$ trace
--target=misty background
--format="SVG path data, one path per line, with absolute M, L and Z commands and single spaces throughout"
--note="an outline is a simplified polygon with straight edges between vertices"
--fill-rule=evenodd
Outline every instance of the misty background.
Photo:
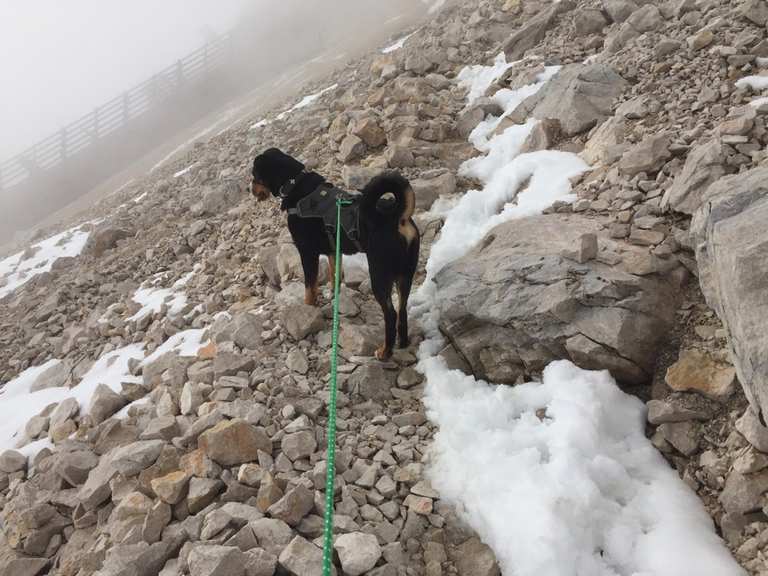
M 243 14 L 245 7 L 255 2 L 247 0 L 130 0 L 0 0 L 0 144 L 0 159 L 12 156 L 159 70 L 202 45 L 209 39 L 232 28 Z M 262 6 L 270 2 L 256 2 Z
M 80 197 L 96 200 L 103 187 L 119 188 L 121 179 L 140 176 L 143 163 L 164 148 L 180 149 L 188 130 L 246 97 L 258 106 L 283 102 L 272 90 L 279 76 L 294 78 L 281 99 L 298 94 L 312 67 L 341 65 L 347 59 L 370 51 L 397 32 L 427 16 L 430 0 L 135 0 L 0 0 L 0 211 L 0 246 L 4 250 L 35 235 L 41 228 L 52 224 L 66 206 L 71 211 Z

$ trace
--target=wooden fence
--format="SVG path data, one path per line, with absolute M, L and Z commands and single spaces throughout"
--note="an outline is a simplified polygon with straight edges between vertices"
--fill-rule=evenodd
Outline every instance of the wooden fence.
M 75 156 L 98 146 L 105 137 L 115 135 L 121 131 L 129 131 L 132 125 L 150 112 L 161 106 L 180 93 L 224 67 L 230 59 L 232 47 L 232 36 L 228 34 L 219 37 L 138 85 L 101 106 L 12 158 L 0 163 L 0 191 L 18 186 L 37 175 L 54 171 Z

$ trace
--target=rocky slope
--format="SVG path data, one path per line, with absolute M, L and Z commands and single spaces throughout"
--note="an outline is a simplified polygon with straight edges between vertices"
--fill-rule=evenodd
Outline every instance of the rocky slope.
M 563 66 L 542 90 L 524 99 L 495 129 L 500 132 L 532 117 L 541 120 L 524 145 L 527 151 L 550 149 L 579 153 L 593 168 L 573 181 L 574 202 L 557 202 L 538 216 L 499 225 L 468 253 L 434 274 L 449 364 L 496 383 L 513 384 L 536 378 L 551 360 L 565 358 L 587 369 L 608 369 L 624 388 L 648 401 L 648 435 L 704 502 L 738 561 L 753 575 L 768 570 L 763 551 L 768 540 L 768 444 L 765 345 L 766 290 L 765 157 L 767 105 L 754 99 L 765 77 L 743 81 L 768 65 L 765 1 L 684 0 L 662 4 L 615 0 L 550 3 L 476 0 L 447 6 L 399 48 L 350 63 L 319 85 L 302 87 L 293 103 L 195 146 L 186 157 L 108 197 L 76 223 L 90 235 L 81 256 L 61 258 L 0 300 L 0 381 L 44 391 L 93 385 L 93 395 L 44 402 L 0 459 L 3 516 L 0 574 L 110 575 L 319 574 L 322 517 L 330 304 L 327 292 L 319 310 L 301 305 L 300 266 L 277 205 L 254 203 L 245 189 L 253 153 L 274 144 L 292 152 L 331 179 L 355 189 L 384 167 L 402 170 L 416 188 L 425 259 L 444 226 L 441 205 L 479 185 L 460 165 L 478 153 L 467 137 L 488 114 L 501 114 L 495 91 L 530 85 L 551 65 Z M 434 429 L 421 406 L 422 377 L 415 367 L 420 327 L 414 326 L 414 346 L 385 365 L 370 360 L 383 323 L 363 268 L 349 267 L 341 299 L 343 317 L 336 530 L 337 568 L 345 574 L 498 575 L 493 555 L 430 486 L 424 473 Z M 467 106 L 467 90 L 456 78 L 465 65 L 491 64 L 499 51 L 517 62 Z M 30 247 L 18 261 L 31 262 L 41 250 Z M 298 108 L 302 94 L 323 94 Z

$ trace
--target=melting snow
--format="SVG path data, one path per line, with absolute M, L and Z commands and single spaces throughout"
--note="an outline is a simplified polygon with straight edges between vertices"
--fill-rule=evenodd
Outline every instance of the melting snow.
M 141 365 L 146 365 L 152 362 L 167 352 L 174 351 L 180 356 L 193 357 L 203 345 L 203 336 L 206 330 L 204 327 L 200 329 L 191 329 L 180 332 L 172 336 L 152 353 L 142 361 Z
M 185 168 L 173 174 L 173 178 L 178 178 L 188 173 L 195 167 L 197 163 L 193 163 Z
M 396 51 L 402 48 L 407 40 L 413 36 L 417 32 L 413 32 L 401 38 L 391 45 L 381 50 L 381 54 L 388 54 Z
M 469 88 L 469 92 L 467 96 L 467 105 L 470 105 L 479 98 L 484 96 L 489 87 L 509 69 L 520 61 L 507 63 L 504 52 L 498 54 L 492 66 L 486 66 L 478 65 L 468 66 L 462 69 L 457 77 L 460 87 Z
M 739 88 L 751 87 L 755 91 L 760 91 L 765 90 L 768 86 L 768 76 L 759 76 L 753 75 L 744 77 L 736 81 L 735 86 Z
M 60 233 L 32 246 L 34 253 L 29 259 L 21 260 L 25 252 L 20 252 L 0 261 L 0 298 L 4 297 L 23 285 L 37 275 L 50 271 L 53 264 L 57 259 L 64 257 L 74 257 L 82 253 L 90 232 L 82 231 L 82 225 Z
M 73 398 L 78 401 L 82 414 L 88 413 L 92 396 L 100 384 L 106 385 L 116 392 L 120 392 L 122 383 L 140 383 L 142 378 L 130 375 L 129 364 L 132 360 L 139 360 L 144 366 L 169 351 L 175 351 L 182 356 L 195 356 L 202 345 L 205 329 L 192 329 L 176 333 L 145 359 L 144 344 L 134 344 L 103 354 L 82 378 L 79 384 L 73 388 L 57 387 L 31 393 L 30 389 L 39 375 L 60 361 L 52 360 L 42 365 L 27 369 L 0 389 L 0 451 L 16 448 L 24 439 L 24 428 L 29 420 L 51 404 L 60 402 L 68 398 Z M 41 449 L 50 445 L 46 439 L 26 444 L 20 451 L 31 457 Z M 130 405 L 117 415 L 126 416 Z M 148 401 L 148 397 L 132 404 L 139 405 Z
M 304 108 L 310 105 L 328 92 L 334 90 L 338 87 L 338 84 L 334 84 L 314 94 L 305 97 L 298 103 L 288 110 L 281 113 L 275 118 L 278 120 L 282 120 L 294 111 Z
M 521 145 L 535 125 L 534 120 L 492 136 L 501 119 L 489 118 L 472 133 L 471 140 L 485 155 L 466 162 L 459 172 L 479 179 L 485 187 L 465 194 L 447 213 L 445 226 L 427 261 L 427 279 L 413 299 L 428 337 L 419 347 L 419 369 L 426 375 L 425 402 L 429 417 L 439 427 L 430 457 L 429 477 L 442 498 L 452 503 L 496 554 L 503 574 L 562 576 L 734 576 L 744 574 L 715 533 L 712 522 L 697 497 L 678 477 L 644 435 L 645 409 L 641 401 L 622 392 L 607 372 L 584 371 L 565 360 L 548 365 L 541 381 L 517 386 L 495 386 L 449 369 L 437 354 L 445 344 L 438 328 L 439 318 L 433 276 L 445 265 L 465 254 L 494 226 L 504 221 L 536 214 L 557 199 L 571 200 L 569 177 L 588 169 L 581 159 L 571 154 L 549 150 L 519 155 Z M 471 88 L 470 101 L 484 92 L 508 66 L 500 56 L 491 67 L 473 67 L 459 78 Z M 498 94 L 508 114 L 523 97 L 541 85 Z
M 79 402 L 82 412 L 87 414 L 91 398 L 99 384 L 105 384 L 115 391 L 120 391 L 122 382 L 136 382 L 141 380 L 130 375 L 127 364 L 131 358 L 139 359 L 143 358 L 143 345 L 135 344 L 103 355 L 82 378 L 80 384 L 73 388 L 57 387 L 30 393 L 30 388 L 39 375 L 60 361 L 52 360 L 40 366 L 29 368 L 5 385 L 0 391 L 0 451 L 14 448 L 24 435 L 23 430 L 29 420 L 51 404 L 60 402 L 68 398 L 74 398 Z
M 141 305 L 141 309 L 128 319 L 129 321 L 138 320 L 148 315 L 160 312 L 164 303 L 168 306 L 168 314 L 172 316 L 179 315 L 189 301 L 183 289 L 196 272 L 192 271 L 185 275 L 174 283 L 170 288 L 159 288 L 155 285 L 166 276 L 161 273 L 152 280 L 145 282 L 134 294 L 132 299 Z

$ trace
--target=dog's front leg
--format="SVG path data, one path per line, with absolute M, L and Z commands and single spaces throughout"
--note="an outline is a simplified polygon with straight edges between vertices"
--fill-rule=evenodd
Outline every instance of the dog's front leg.
M 335 281 L 335 275 L 336 267 L 337 263 L 334 255 L 328 255 L 328 263 L 329 279 L 329 283 L 332 289 L 333 289 Z M 340 282 L 343 282 L 344 275 L 343 272 L 343 268 L 341 268 L 340 273 Z M 341 255 L 339 261 L 339 266 L 341 266 L 343 258 L 343 255 Z
M 316 306 L 318 298 L 319 264 L 319 253 L 312 253 L 299 249 L 305 281 L 305 296 L 304 301 L 306 305 Z

